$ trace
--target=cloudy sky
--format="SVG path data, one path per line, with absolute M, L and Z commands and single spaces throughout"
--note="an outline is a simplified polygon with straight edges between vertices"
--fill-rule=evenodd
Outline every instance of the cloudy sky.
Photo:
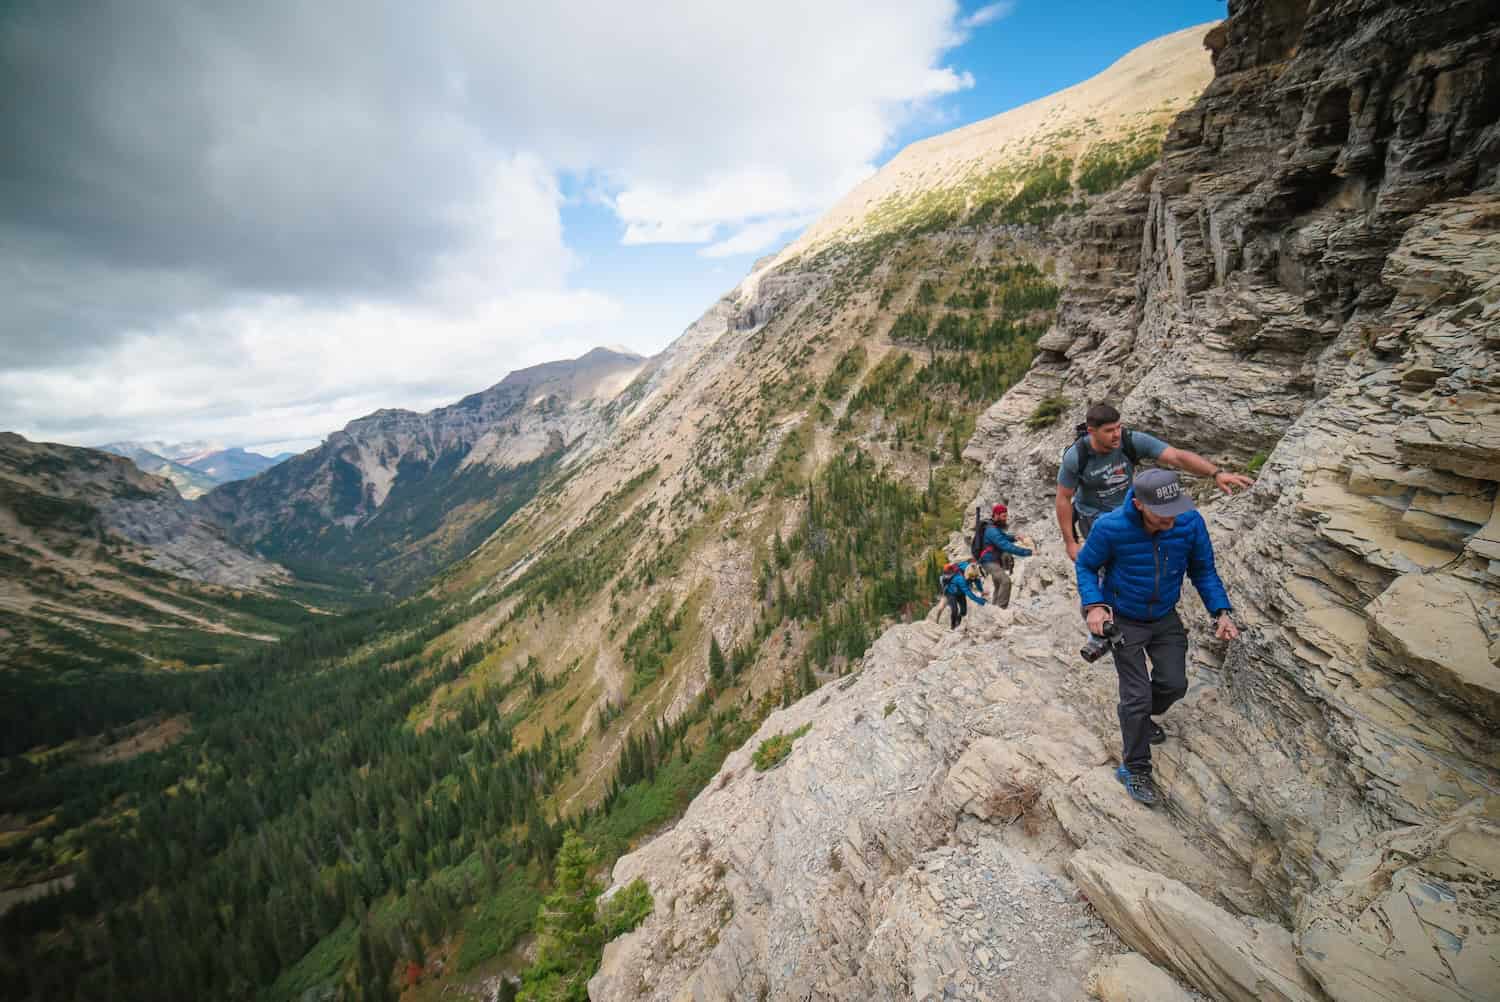
M 81 445 L 117 439 L 209 439 L 268 450 L 308 447 L 348 420 L 385 405 L 425 410 L 497 382 L 509 370 L 610 344 L 655 353 L 749 270 L 907 142 L 1012 108 L 1093 74 L 1131 47 L 1168 31 L 1224 16 L 1223 0 L 1139 4 L 842 0 L 596 2 L 275 0 L 235 2 L 8 0 L 0 12 L 0 430 Z

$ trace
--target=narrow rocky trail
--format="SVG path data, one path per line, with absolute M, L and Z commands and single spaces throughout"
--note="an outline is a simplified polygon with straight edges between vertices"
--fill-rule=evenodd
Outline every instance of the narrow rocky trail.
M 1155 978 L 1160 999 L 1200 997 L 1159 969 L 1147 968 L 1089 900 L 1124 883 L 1163 880 L 1162 899 L 1196 909 L 1218 926 L 1174 925 L 1170 935 L 1194 934 L 1213 962 L 1199 984 L 1257 990 L 1253 977 L 1233 970 L 1240 950 L 1253 951 L 1246 968 L 1276 968 L 1291 954 L 1289 933 L 1262 947 L 1255 930 L 1226 909 L 1232 898 L 1254 899 L 1245 874 L 1219 857 L 1167 805 L 1152 811 L 1129 800 L 1111 775 L 1118 760 L 1112 669 L 1083 663 L 1076 652 L 1082 634 L 1055 549 L 1020 572 L 1011 609 L 978 608 L 957 631 L 931 617 L 887 632 L 867 656 L 860 672 L 772 715 L 672 830 L 616 865 L 616 886 L 647 874 L 659 905 L 642 929 L 609 946 L 592 998 L 939 998 L 1073 1000 L 1123 964 L 1133 980 Z M 785 764 L 761 774 L 748 761 L 761 740 L 811 724 Z M 1316 989 L 1294 983 L 1282 997 L 1317 999 Z M 778 970 L 757 962 L 766 950 L 789 961 Z M 1173 738 L 1194 741 L 1188 722 Z

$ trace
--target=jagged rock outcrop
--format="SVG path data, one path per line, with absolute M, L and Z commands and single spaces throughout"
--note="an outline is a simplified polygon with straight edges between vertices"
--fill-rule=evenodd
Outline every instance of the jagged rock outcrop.
M 1117 944 L 1112 935 L 1030 938 L 1092 920 L 1070 911 L 1081 892 L 1130 947 L 1216 999 L 1493 999 L 1500 983 L 1500 836 L 1492 803 L 1500 788 L 1500 547 L 1495 493 L 1500 479 L 1500 22 L 1487 2 L 1241 2 L 1211 34 L 1216 80 L 1170 131 L 1159 168 L 1073 222 L 1076 247 L 1057 321 L 1032 372 L 982 419 L 965 454 L 985 465 L 984 502 L 1002 497 L 1044 548 L 1023 567 L 1011 612 L 977 612 L 956 636 L 927 623 L 895 628 L 874 647 L 857 679 L 774 715 L 670 832 L 616 864 L 615 884 L 646 876 L 658 908 L 641 929 L 609 946 L 592 998 L 1077 998 Z M 1118 402 L 1130 423 L 1238 468 L 1263 461 L 1254 490 L 1204 505 L 1245 636 L 1229 646 L 1210 639 L 1194 597 L 1183 603 L 1194 637 L 1191 693 L 1168 717 L 1172 737 L 1155 755 L 1165 806 L 1151 813 L 1127 800 L 1109 774 L 1118 749 L 1113 672 L 1077 661 L 1070 570 L 1049 527 L 1053 477 L 1072 422 L 1027 429 L 1039 403 L 1054 397 Z M 764 775 L 747 768 L 758 741 L 809 724 L 787 763 Z M 1037 807 L 1016 812 L 1012 791 L 1035 791 Z

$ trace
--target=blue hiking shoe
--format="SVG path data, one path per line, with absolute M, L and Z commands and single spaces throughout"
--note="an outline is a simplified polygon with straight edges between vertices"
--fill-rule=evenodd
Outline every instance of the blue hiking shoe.
M 1133 773 L 1123 765 L 1116 770 L 1116 777 L 1125 787 L 1130 796 L 1135 800 L 1147 806 L 1154 806 L 1157 800 L 1154 784 L 1150 773 Z

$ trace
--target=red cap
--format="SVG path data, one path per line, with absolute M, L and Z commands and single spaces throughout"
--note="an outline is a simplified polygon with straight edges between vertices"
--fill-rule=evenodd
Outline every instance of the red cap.
M 992 509 L 992 519 L 995 521 L 1005 521 L 1007 518 L 1008 510 L 1005 504 L 1001 503 L 996 503 Z
M 949 563 L 943 568 L 944 572 L 955 572 L 958 568 L 956 563 Z

